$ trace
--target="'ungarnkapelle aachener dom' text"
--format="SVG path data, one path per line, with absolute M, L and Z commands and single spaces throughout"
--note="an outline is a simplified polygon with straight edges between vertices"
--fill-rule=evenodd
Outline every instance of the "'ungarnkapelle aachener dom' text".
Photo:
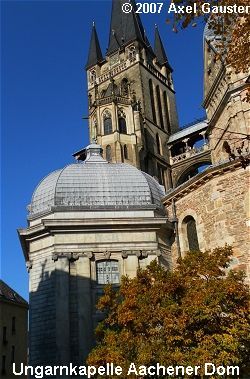
M 134 363 L 131 362 L 128 369 L 125 369 L 120 366 L 116 366 L 112 363 L 108 363 L 104 366 L 95 367 L 93 366 L 75 366 L 71 363 L 67 366 L 27 366 L 22 363 L 19 365 L 13 364 L 13 374 L 18 376 L 23 375 L 33 376 L 38 379 L 46 378 L 50 376 L 84 376 L 90 379 L 91 378 L 97 375 L 102 376 L 118 376 L 122 375 L 143 377 L 144 376 L 178 376 L 184 376 L 199 375 L 203 372 L 203 375 L 208 377 L 216 374 L 220 376 L 234 376 L 238 377 L 240 374 L 239 366 L 217 366 L 210 362 L 204 364 L 204 366 L 164 366 L 159 364 L 148 366 L 138 366 Z

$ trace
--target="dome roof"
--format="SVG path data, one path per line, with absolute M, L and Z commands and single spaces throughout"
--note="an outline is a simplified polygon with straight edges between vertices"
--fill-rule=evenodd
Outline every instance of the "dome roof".
M 137 208 L 155 208 L 164 212 L 164 208 L 160 200 L 165 194 L 163 187 L 153 178 L 149 175 L 128 164 L 120 163 L 110 163 L 103 159 L 101 155 L 101 146 L 93 144 L 86 148 L 87 157 L 84 162 L 71 164 L 50 174 L 42 180 L 34 191 L 29 209 L 31 218 L 55 209 L 64 208 L 77 210 L 86 209 L 100 209 Z

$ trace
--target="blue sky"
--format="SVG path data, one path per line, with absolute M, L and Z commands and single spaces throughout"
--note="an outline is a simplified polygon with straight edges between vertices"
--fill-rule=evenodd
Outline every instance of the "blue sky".
M 2 123 L 1 150 L 2 154 L 1 177 L 2 188 L 1 209 L 1 277 L 11 286 L 24 297 L 28 299 L 28 277 L 16 229 L 26 226 L 26 207 L 30 202 L 32 192 L 40 180 L 50 172 L 73 161 L 71 154 L 88 143 L 88 130 L 87 121 L 81 118 L 87 115 L 86 76 L 84 69 L 87 57 L 92 22 L 95 21 L 103 52 L 106 50 L 108 41 L 111 1 L 34 1 L 1 1 L 2 35 L 1 51 L 2 57 L 2 82 L 1 89 Z M 174 69 L 174 80 L 180 124 L 185 124 L 205 114 L 201 106 L 203 83 L 202 25 L 175 34 L 165 22 L 166 14 L 163 9 L 162 14 L 152 15 L 143 15 L 142 20 L 151 42 L 153 42 L 154 26 L 157 22 L 171 64 Z

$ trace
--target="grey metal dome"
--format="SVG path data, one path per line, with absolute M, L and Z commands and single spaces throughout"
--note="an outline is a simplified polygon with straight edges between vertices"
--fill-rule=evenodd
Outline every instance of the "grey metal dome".
M 164 208 L 161 202 L 161 198 L 165 195 L 164 188 L 153 178 L 149 175 L 128 164 L 120 163 L 109 163 L 101 157 L 101 146 L 93 144 L 86 148 L 87 157 L 84 162 L 71 164 L 59 170 L 52 172 L 39 183 L 33 194 L 31 203 L 29 207 L 30 218 L 59 208 L 68 209 L 101 209 L 134 208 L 155 208 L 164 213 Z

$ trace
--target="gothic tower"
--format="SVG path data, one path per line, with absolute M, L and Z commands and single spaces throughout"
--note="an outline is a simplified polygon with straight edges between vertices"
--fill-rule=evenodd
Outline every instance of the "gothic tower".
M 127 162 L 157 178 L 167 189 L 172 186 L 168 152 L 166 144 L 170 135 L 178 130 L 178 124 L 175 100 L 175 93 L 172 78 L 172 69 L 170 65 L 157 27 L 155 29 L 155 42 L 154 49 L 151 47 L 140 19 L 139 15 L 135 13 L 135 5 L 134 0 L 130 1 L 134 11 L 127 14 L 122 11 L 123 0 L 113 0 L 108 48 L 104 58 L 102 54 L 95 26 L 93 23 L 88 59 L 86 66 L 88 86 L 90 140 L 94 140 L 103 146 L 105 159 L 114 162 Z

